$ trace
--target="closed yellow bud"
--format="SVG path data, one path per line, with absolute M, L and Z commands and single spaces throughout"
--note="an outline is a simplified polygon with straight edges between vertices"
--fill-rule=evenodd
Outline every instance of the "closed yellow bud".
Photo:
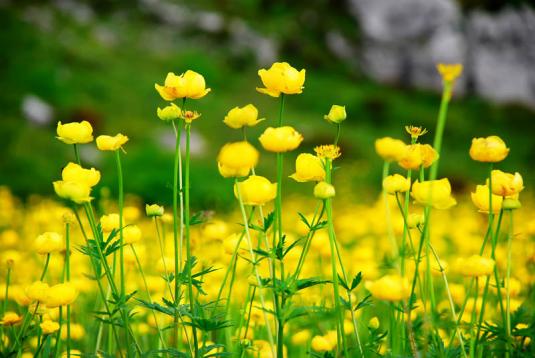
M 347 117 L 345 106 L 336 105 L 332 105 L 332 106 L 328 114 L 324 116 L 324 119 L 331 123 L 338 124 L 345 120 Z
M 124 135 L 120 133 L 114 136 L 102 135 L 97 137 L 96 141 L 98 149 L 102 151 L 115 151 L 121 148 L 124 144 L 128 142 L 129 138 Z
M 48 289 L 45 301 L 47 308 L 54 308 L 69 305 L 73 303 L 76 299 L 78 295 L 78 291 L 76 289 L 73 284 L 67 283 L 62 283 L 53 286 Z
M 182 112 L 180 108 L 173 103 L 171 103 L 171 104 L 163 108 L 164 109 L 157 108 L 157 115 L 161 120 L 166 121 L 175 120 L 182 117 Z
M 380 300 L 391 301 L 399 301 L 408 298 L 410 294 L 410 289 L 408 281 L 404 278 L 398 275 L 386 275 L 379 279 L 370 283 L 368 283 L 367 288 L 371 293 L 373 297 Z
M 196 72 L 188 70 L 179 76 L 175 75 L 173 72 L 169 72 L 166 78 L 163 86 L 155 83 L 155 88 L 164 100 L 171 101 L 181 98 L 198 99 L 203 97 L 212 90 L 206 87 L 205 80 L 203 76 Z
M 437 70 L 445 82 L 452 82 L 456 80 L 462 73 L 463 69 L 463 65 L 461 64 L 438 64 L 437 66 Z
M 62 251 L 65 248 L 62 235 L 55 232 L 45 232 L 37 237 L 34 244 L 35 250 L 38 254 L 49 254 Z
M 235 107 L 229 111 L 225 117 L 223 122 L 228 126 L 234 129 L 238 129 L 245 126 L 252 127 L 265 119 L 258 119 L 258 110 L 253 104 L 249 104 L 243 107 Z
M 370 328 L 377 329 L 379 328 L 380 324 L 378 317 L 374 316 L 369 320 L 368 325 Z
M 286 152 L 291 151 L 297 148 L 303 140 L 303 136 L 292 127 L 290 126 L 285 126 L 276 128 L 268 127 L 259 138 L 259 140 L 265 150 L 273 152 Z
M 58 122 L 57 127 L 57 138 L 61 141 L 67 144 L 82 144 L 91 142 L 93 139 L 93 129 L 90 123 L 86 121 L 80 122 L 75 122 L 63 124 L 60 122 Z
M 513 196 L 518 194 L 524 189 L 522 176 L 517 172 L 514 174 L 508 173 L 498 170 L 494 170 L 491 172 L 492 186 L 492 192 L 496 195 L 504 197 Z
M 100 218 L 100 222 L 103 232 L 109 233 L 115 229 L 119 229 L 120 222 L 119 219 L 119 215 L 115 213 L 111 213 L 113 214 L 104 215 Z
M 375 149 L 378 155 L 382 157 L 386 162 L 398 161 L 405 156 L 407 149 L 407 145 L 403 141 L 389 137 L 383 137 L 385 138 L 380 138 L 375 141 Z
M 458 270 L 461 275 L 469 277 L 475 277 L 486 276 L 492 273 L 494 268 L 495 263 L 494 260 L 477 255 L 473 255 L 467 258 L 458 258 L 456 265 Z
M 240 193 L 244 205 L 263 205 L 268 202 L 274 200 L 277 194 L 277 183 L 272 183 L 264 177 L 253 175 L 245 180 L 236 184 L 234 188 L 235 195 L 238 199 Z
M 303 330 L 299 330 L 292 336 L 291 340 L 294 345 L 302 345 L 306 344 L 310 341 L 311 337 L 311 333 L 310 330 L 306 329 L 301 329 Z
M 325 179 L 325 170 L 322 163 L 321 159 L 314 155 L 307 153 L 302 153 L 297 156 L 296 162 L 296 172 L 289 177 L 299 182 L 317 181 L 321 181 Z
M 409 191 L 411 184 L 411 180 L 403 176 L 398 174 L 393 174 L 395 175 L 390 175 L 386 177 L 383 181 L 383 189 L 389 194 L 393 195 L 397 193 Z
M 146 204 L 145 208 L 146 210 L 146 215 L 150 217 L 152 217 L 163 216 L 164 212 L 164 207 L 156 204 L 150 204 L 152 205 Z
M 335 191 L 335 187 L 327 182 L 321 181 L 315 185 L 314 190 L 313 192 L 315 197 L 319 199 L 324 200 L 334 197 L 336 193 Z
M 489 196 L 490 192 L 487 185 L 476 185 L 476 191 L 471 193 L 471 198 L 473 203 L 479 210 L 479 212 L 485 213 L 489 213 Z M 492 194 L 492 213 L 498 213 L 502 207 L 503 198 L 500 196 Z
M 328 337 L 324 336 L 314 336 L 312 339 L 311 343 L 311 347 L 314 351 L 321 352 L 325 352 L 333 350 L 336 346 L 332 344 L 331 340 Z
M 55 181 L 53 183 L 54 189 L 57 195 L 62 198 L 70 200 L 78 204 L 80 204 L 91 201 L 92 197 L 90 196 L 91 188 L 84 184 L 79 182 L 65 181 Z
M 48 335 L 54 333 L 58 331 L 60 327 L 59 323 L 49 320 L 44 320 L 40 325 L 41 330 L 44 335 Z
M 439 180 L 426 181 L 422 182 L 415 182 L 412 187 L 411 195 L 415 200 L 418 203 L 425 206 L 431 206 L 437 209 L 448 209 L 456 204 L 456 200 L 451 195 L 451 186 L 447 177 Z
M 259 157 L 258 151 L 248 141 L 240 141 L 242 142 L 237 142 L 225 144 L 221 149 L 218 155 L 217 162 L 218 160 L 218 166 L 220 173 L 223 177 L 242 177 L 248 175 L 249 171 L 257 165 Z
M 131 225 L 127 226 L 122 229 L 123 235 L 123 240 L 125 244 L 132 244 L 141 240 L 142 236 L 142 233 L 140 229 L 137 225 Z
M 32 301 L 44 302 L 46 300 L 49 287 L 46 283 L 39 281 L 37 281 L 26 287 L 25 292 L 27 297 Z
M 491 136 L 484 138 L 474 138 L 469 151 L 470 157 L 474 160 L 482 162 L 499 162 L 505 159 L 509 153 L 509 149 L 501 138 L 497 136 Z
M 62 178 L 64 181 L 75 182 L 83 184 L 89 187 L 95 186 L 100 180 L 101 176 L 99 171 L 94 168 L 86 169 L 75 163 L 70 162 L 62 171 Z
M 268 70 L 264 69 L 259 70 L 258 73 L 265 88 L 257 88 L 258 92 L 266 94 L 273 97 L 279 97 L 281 93 L 286 94 L 301 94 L 305 80 L 305 70 L 298 71 L 287 63 L 285 62 L 275 62 Z

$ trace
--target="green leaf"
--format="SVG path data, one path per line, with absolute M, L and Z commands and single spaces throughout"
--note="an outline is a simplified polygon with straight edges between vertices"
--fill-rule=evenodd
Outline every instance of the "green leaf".
M 321 284 L 330 283 L 333 281 L 317 278 L 307 278 L 305 279 L 301 279 L 297 280 L 296 285 L 296 289 L 297 291 L 302 290 L 306 288 Z
M 350 290 L 352 291 L 353 290 L 361 283 L 362 279 L 362 272 L 359 272 L 353 279 L 352 281 Z
M 354 311 L 356 311 L 372 304 L 371 301 L 371 294 L 369 294 L 363 299 L 355 306 Z

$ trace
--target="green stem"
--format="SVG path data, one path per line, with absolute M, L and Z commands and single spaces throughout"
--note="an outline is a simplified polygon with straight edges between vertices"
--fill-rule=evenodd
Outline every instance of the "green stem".
M 444 82 L 444 86 L 440 106 L 435 134 L 433 145 L 434 148 L 438 154 L 437 160 L 431 165 L 430 172 L 429 180 L 435 180 L 437 176 L 438 171 L 438 167 L 440 160 L 442 141 L 447 118 L 448 106 L 451 98 L 452 86 L 452 82 Z
M 74 144 L 73 144 L 75 159 L 77 163 L 77 164 L 81 166 L 81 161 L 79 151 L 79 149 L 76 143 Z
M 507 353 L 508 357 L 512 350 L 511 323 L 510 300 L 510 282 L 512 262 L 511 263 L 512 251 L 513 227 L 513 212 L 511 209 L 510 212 L 509 233 L 507 239 L 507 256 L 506 279 L 506 322 L 507 344 Z
M 474 330 L 474 326 L 477 314 L 477 301 L 479 288 L 478 281 L 478 277 L 476 277 L 475 280 L 475 284 L 474 301 L 472 314 L 470 324 L 470 330 L 471 334 L 470 341 L 470 358 L 473 358 L 475 355 L 475 345 L 476 339 Z
M 67 221 L 65 230 L 66 234 L 66 242 L 65 263 L 65 280 L 70 283 L 70 225 Z M 68 304 L 66 308 L 67 312 L 67 340 L 66 344 L 67 350 L 67 357 L 70 358 L 71 336 L 71 325 L 70 327 L 71 319 L 71 308 Z
M 383 202 L 384 202 L 385 214 L 387 233 L 391 246 L 392 250 L 392 257 L 397 260 L 399 251 L 393 230 L 391 217 L 391 213 L 387 195 L 387 192 L 383 188 L 382 192 Z M 383 165 L 382 178 L 382 184 L 385 179 L 389 174 L 390 162 L 384 161 Z

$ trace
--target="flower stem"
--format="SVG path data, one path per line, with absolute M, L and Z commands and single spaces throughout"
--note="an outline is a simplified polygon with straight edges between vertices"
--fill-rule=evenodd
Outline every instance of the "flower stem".
M 65 225 L 66 240 L 65 263 L 65 281 L 70 283 L 70 228 L 70 224 L 68 221 Z M 67 340 L 66 344 L 67 352 L 67 357 L 70 358 L 71 336 L 71 329 L 70 325 L 71 321 L 71 309 L 70 304 L 66 307 L 67 313 L 66 311 L 67 316 L 66 320 L 67 330 Z
M 510 353 L 512 353 L 511 336 L 511 323 L 510 300 L 510 286 L 511 268 L 512 264 L 511 260 L 512 254 L 513 225 L 514 223 L 513 216 L 513 212 L 511 209 L 509 215 L 510 213 L 509 231 L 507 239 L 507 256 L 506 279 L 506 322 L 507 344 L 507 355 L 509 356 Z
M 393 230 L 392 224 L 391 213 L 390 207 L 387 194 L 383 188 L 382 194 L 385 210 L 385 214 L 387 233 L 391 245 L 392 251 L 392 257 L 397 260 L 399 250 L 397 244 Z M 382 183 L 389 174 L 390 162 L 384 161 L 383 165 L 382 178 Z

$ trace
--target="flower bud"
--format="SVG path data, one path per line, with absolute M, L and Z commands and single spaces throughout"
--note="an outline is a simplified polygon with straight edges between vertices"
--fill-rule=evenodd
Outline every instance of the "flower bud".
M 253 104 L 249 104 L 243 107 L 235 107 L 229 111 L 225 117 L 223 122 L 228 126 L 234 129 L 238 129 L 247 126 L 252 127 L 265 119 L 258 119 L 258 110 Z
M 276 128 L 268 127 L 259 138 L 259 140 L 265 150 L 278 153 L 291 151 L 295 149 L 300 145 L 303 140 L 303 136 L 292 127 L 290 126 L 285 126 Z
M 347 118 L 345 107 L 345 106 L 336 105 L 332 105 L 332 106 L 328 114 L 324 116 L 324 119 L 330 122 L 335 124 L 339 124 Z
M 518 209 L 521 207 L 521 203 L 520 202 L 517 198 L 510 197 L 503 199 L 503 209 L 506 210 L 513 210 Z
M 325 171 L 321 159 L 314 155 L 307 153 L 302 153 L 297 156 L 296 162 L 296 172 L 289 177 L 293 179 L 298 182 L 320 181 L 325 179 Z
M 253 175 L 243 181 L 235 184 L 234 188 L 234 192 L 237 199 L 240 195 L 244 205 L 263 205 L 275 199 L 277 192 L 277 183 L 272 183 L 264 177 L 255 175 Z
M 181 117 L 182 113 L 181 109 L 173 103 L 171 103 L 171 104 L 163 108 L 164 109 L 157 108 L 157 115 L 161 120 L 166 121 L 175 120 Z
M 119 149 L 128 142 L 129 138 L 120 133 L 114 136 L 102 135 L 97 137 L 96 141 L 98 149 L 102 151 L 115 151 Z
M 403 141 L 389 137 L 383 137 L 385 138 L 380 138 L 375 141 L 375 147 L 377 154 L 383 158 L 386 162 L 398 161 L 403 158 L 407 150 L 407 145 Z
M 145 208 L 146 210 L 146 215 L 150 217 L 156 217 L 163 216 L 164 212 L 164 207 L 156 204 L 150 204 L 152 205 L 146 204 Z
M 474 138 L 469 151 L 470 157 L 474 160 L 482 162 L 488 162 L 492 163 L 499 162 L 505 159 L 509 153 L 509 149 L 501 138 L 497 136 L 491 136 L 484 138 Z
M 315 185 L 313 193 L 316 198 L 324 200 L 327 199 L 331 198 L 335 196 L 335 187 L 332 185 L 326 182 L 322 181 Z
M 403 176 L 398 174 L 393 174 L 395 175 L 390 175 L 386 177 L 383 181 L 383 189 L 389 194 L 393 195 L 399 193 L 405 192 L 409 190 L 411 185 L 411 180 Z
M 93 129 L 90 123 L 86 121 L 80 122 L 75 122 L 63 124 L 60 122 L 58 122 L 57 127 L 57 138 L 61 141 L 67 144 L 82 144 L 91 142 L 93 139 Z

